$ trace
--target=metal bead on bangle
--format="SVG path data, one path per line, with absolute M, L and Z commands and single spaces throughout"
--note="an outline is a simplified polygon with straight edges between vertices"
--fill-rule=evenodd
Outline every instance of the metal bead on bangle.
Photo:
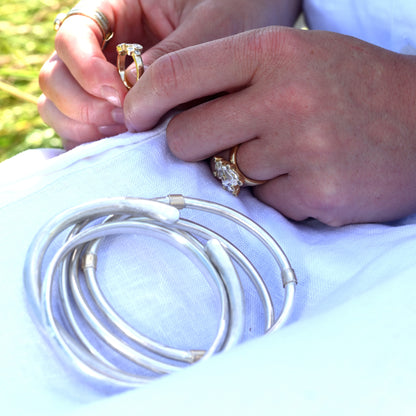
M 111 29 L 109 22 L 107 18 L 100 10 L 86 6 L 81 7 L 75 7 L 71 9 L 68 13 L 59 13 L 56 17 L 54 21 L 54 30 L 58 31 L 66 19 L 72 16 L 83 16 L 93 20 L 98 26 L 102 34 L 103 38 L 102 49 L 104 49 L 109 40 L 113 37 L 114 33 Z
M 132 387 L 142 384 L 162 374 L 173 372 L 187 364 L 207 359 L 215 353 L 228 350 L 241 341 L 245 328 L 245 297 L 242 282 L 237 271 L 241 269 L 247 275 L 259 297 L 264 310 L 264 333 L 274 332 L 286 322 L 293 308 L 296 283 L 296 276 L 284 252 L 272 236 L 252 220 L 231 208 L 212 202 L 179 195 L 170 195 L 152 200 L 140 198 L 109 198 L 92 201 L 69 209 L 51 219 L 36 235 L 27 254 L 24 271 L 24 285 L 30 311 L 37 326 L 66 364 L 70 365 L 85 375 L 115 386 Z M 217 332 L 208 348 L 185 349 L 165 345 L 144 335 L 127 323 L 103 295 L 96 275 L 99 246 L 105 238 L 122 234 L 148 235 L 168 243 L 188 257 L 217 290 L 219 310 Z M 267 285 L 249 259 L 232 243 L 211 229 L 184 218 L 181 213 L 183 209 L 195 210 L 219 216 L 244 229 L 270 253 L 280 272 L 280 279 L 284 290 L 283 303 L 278 314 Z M 53 255 L 50 251 L 56 244 L 56 238 L 63 232 L 69 229 L 66 239 Z M 126 358 L 130 364 L 123 366 L 114 355 Z M 47 252 L 53 257 L 48 264 L 45 260 Z M 81 268 L 86 282 L 80 277 Z

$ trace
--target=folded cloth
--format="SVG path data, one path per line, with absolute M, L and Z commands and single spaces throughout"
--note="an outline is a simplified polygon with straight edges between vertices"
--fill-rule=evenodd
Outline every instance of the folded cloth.
M 249 189 L 243 189 L 238 198 L 223 190 L 205 162 L 187 163 L 178 160 L 167 150 L 164 125 L 146 133 L 126 134 L 84 145 L 52 158 L 41 160 L 35 156 L 37 166 L 28 166 L 30 158 L 21 156 L 0 165 L 0 265 L 3 277 L 0 298 L 2 338 L 0 365 L 4 382 L 0 392 L 8 414 L 102 414 L 126 411 L 133 406 L 152 414 L 211 414 L 235 406 L 236 413 L 247 414 L 257 409 L 314 414 L 343 414 L 345 409 L 354 409 L 356 414 L 386 413 L 406 414 L 405 409 L 416 409 L 416 396 L 410 392 L 415 386 L 416 307 L 412 297 L 415 287 L 416 260 L 414 252 L 416 234 L 415 215 L 392 224 L 366 224 L 331 228 L 314 221 L 293 223 L 253 197 Z M 264 318 L 261 305 L 250 282 L 243 280 L 247 305 L 244 343 L 227 353 L 160 379 L 136 391 L 126 392 L 89 380 L 68 368 L 55 355 L 32 321 L 25 303 L 22 272 L 27 249 L 40 227 L 64 209 L 98 198 L 118 196 L 158 197 L 168 194 L 178 194 L 210 200 L 229 206 L 247 215 L 271 233 L 285 251 L 298 277 L 295 309 L 287 326 L 270 336 L 261 337 Z M 172 345 L 184 347 L 207 346 L 215 332 L 217 323 L 217 304 L 211 288 L 185 258 L 159 241 L 139 236 L 108 238 L 99 261 L 99 279 L 116 308 L 145 334 Z M 281 303 L 283 294 L 276 266 L 246 232 L 209 214 L 189 212 L 185 215 L 218 231 L 236 244 L 249 257 L 265 279 L 276 305 Z M 18 167 L 22 159 L 26 167 L 23 173 Z M 21 172 L 14 177 L 8 172 Z

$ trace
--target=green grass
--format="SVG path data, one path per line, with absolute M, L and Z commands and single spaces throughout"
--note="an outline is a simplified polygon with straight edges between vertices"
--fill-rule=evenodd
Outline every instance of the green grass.
M 44 147 L 60 147 L 60 140 L 52 129 L 45 125 L 39 116 L 37 110 L 36 101 L 41 92 L 38 85 L 38 74 L 42 65 L 53 50 L 55 33 L 53 29 L 53 21 L 57 13 L 62 10 L 67 10 L 74 4 L 74 0 L 9 0 L 0 4 L 0 162 L 26 149 Z

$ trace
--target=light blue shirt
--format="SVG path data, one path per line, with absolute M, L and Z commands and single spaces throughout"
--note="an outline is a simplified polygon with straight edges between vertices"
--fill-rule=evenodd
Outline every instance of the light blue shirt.
M 400 1 L 394 0 L 338 0 L 334 1 L 326 0 L 304 0 L 304 9 L 309 28 L 332 31 L 356 37 L 385 48 L 401 53 L 416 54 L 416 0 L 404 0 Z

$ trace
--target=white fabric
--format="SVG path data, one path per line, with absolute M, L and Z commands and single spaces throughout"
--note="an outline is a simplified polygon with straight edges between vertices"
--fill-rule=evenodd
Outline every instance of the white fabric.
M 0 165 L 0 269 L 2 273 L 0 296 L 0 325 L 2 332 L 0 367 L 3 380 L 0 391 L 4 414 L 81 415 L 107 415 L 128 413 L 194 415 L 271 413 L 321 415 L 347 414 L 410 415 L 416 412 L 416 361 L 414 353 L 416 347 L 415 258 L 416 215 L 393 224 L 368 224 L 329 228 L 316 222 L 292 223 L 254 198 L 246 188 L 237 199 L 222 189 L 205 163 L 182 163 L 170 154 L 165 143 L 165 125 L 141 134 L 127 134 L 82 146 L 54 158 L 40 161 L 43 151 L 31 151 L 33 156 L 21 155 Z M 176 193 L 217 201 L 247 214 L 274 235 L 287 253 L 299 279 L 295 311 L 289 325 L 272 336 L 256 338 L 261 329 L 262 312 L 249 283 L 243 283 L 248 292 L 247 342 L 229 352 L 133 391 L 123 392 L 89 382 L 64 367 L 38 332 L 28 314 L 23 290 L 22 271 L 26 251 L 37 230 L 50 218 L 68 207 L 96 198 L 124 195 L 147 197 L 161 196 Z M 144 332 L 177 345 L 195 345 L 207 343 L 216 326 L 215 302 L 210 289 L 183 258 L 155 241 L 122 237 L 107 242 L 111 252 L 103 251 L 99 277 L 116 303 Z M 195 218 L 218 229 L 241 247 L 266 277 L 275 301 L 279 302 L 282 292 L 273 267 L 264 252 L 236 227 L 215 222 L 208 214 L 198 214 Z M 9 172 L 18 172 L 23 163 L 26 171 L 14 177 Z M 36 160 L 36 165 L 29 165 L 28 160 Z
M 397 52 L 411 54 L 416 54 L 416 35 L 415 31 L 416 13 L 416 2 L 412 0 L 378 0 L 374 1 L 352 0 L 304 0 L 304 10 L 310 29 L 328 30 L 353 36 Z
M 205 163 L 189 164 L 175 160 L 166 148 L 164 130 L 162 125 L 150 133 L 128 134 L 79 147 L 67 153 L 49 150 L 29 151 L 0 164 L 0 268 L 2 276 L 0 295 L 0 326 L 3 332 L 0 353 L 2 413 L 10 415 L 106 415 L 136 413 L 159 415 L 267 414 L 350 415 L 414 415 L 416 411 L 416 347 L 415 258 L 416 215 L 391 224 L 364 224 L 332 229 L 315 222 L 293 223 L 253 198 L 247 189 L 237 199 L 220 188 Z M 38 229 L 50 218 L 65 209 L 94 198 L 125 195 L 148 197 L 161 196 L 169 193 L 178 193 L 218 201 L 247 214 L 273 234 L 286 251 L 299 279 L 295 311 L 289 325 L 272 336 L 258 338 L 262 325 L 262 312 L 251 285 L 244 281 L 248 296 L 246 342 L 229 352 L 133 391 L 123 392 L 90 382 L 72 372 L 60 362 L 36 329 L 25 306 L 22 272 L 26 250 Z M 211 289 L 183 257 L 157 241 L 132 237 L 110 239 L 100 259 L 99 273 L 108 295 L 131 320 L 146 333 L 175 345 L 189 346 L 206 345 L 215 331 L 216 305 Z M 345 33 L 399 52 L 414 54 L 416 42 L 414 23 L 416 19 L 416 2 L 384 0 L 375 2 L 304 0 L 305 11 L 310 27 Z M 195 218 L 216 228 L 240 245 L 265 276 L 277 304 L 283 294 L 271 263 L 251 240 L 235 226 L 225 225 L 203 213 Z

